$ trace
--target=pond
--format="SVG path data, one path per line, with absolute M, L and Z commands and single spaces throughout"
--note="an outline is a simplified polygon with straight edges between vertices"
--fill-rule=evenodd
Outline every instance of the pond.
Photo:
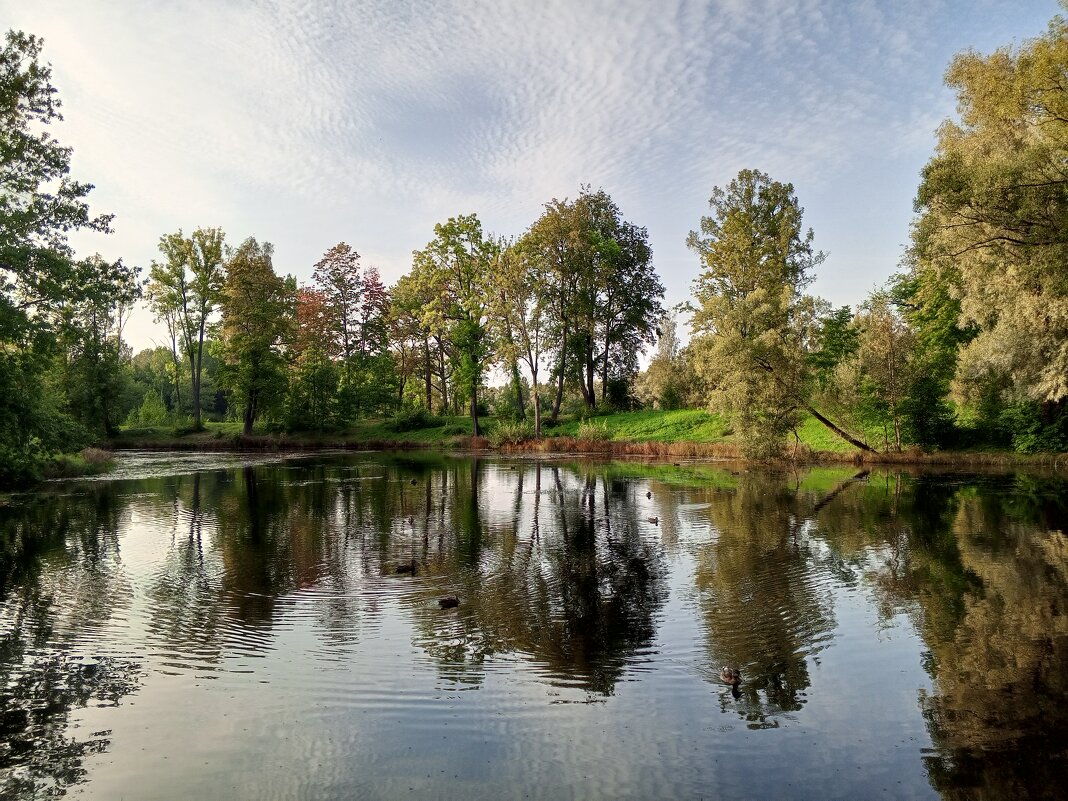
M 723 465 L 480 458 L 434 454 L 316 454 L 311 456 L 134 453 L 105 479 L 51 483 L 37 492 L 0 498 L 0 797 L 116 799 L 535 798 L 1054 798 L 1068 773 L 1068 495 L 1062 479 L 1041 475 L 869 472 L 837 467 L 778 472 Z M 723 665 L 741 671 L 737 688 L 720 680 Z

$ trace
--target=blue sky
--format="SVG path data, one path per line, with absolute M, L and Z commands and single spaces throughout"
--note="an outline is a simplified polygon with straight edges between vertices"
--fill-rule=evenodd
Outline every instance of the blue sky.
M 669 304 L 685 300 L 700 265 L 683 242 L 705 212 L 711 190 L 750 166 L 793 184 L 826 258 L 812 290 L 837 304 L 856 303 L 896 270 L 906 242 L 919 171 L 932 153 L 937 125 L 954 112 L 955 98 L 941 81 L 950 57 L 968 47 L 984 52 L 1040 34 L 1060 8 L 1054 0 L 835 0 L 603 2 L 466 1 L 448 2 L 65 2 L 0 0 L 0 21 L 44 37 L 67 120 L 54 133 L 74 149 L 73 174 L 94 183 L 94 209 L 116 214 L 113 236 L 77 235 L 76 247 L 148 268 L 162 233 L 221 225 L 234 245 L 249 234 L 276 244 L 275 268 L 306 281 L 323 251 L 346 240 L 391 283 L 409 268 L 411 252 L 430 240 L 434 224 L 456 214 L 477 212 L 490 233 L 521 234 L 551 197 L 574 196 L 583 182 L 609 191 L 628 219 L 647 228 Z M 143 310 L 126 329 L 136 349 L 166 337 Z

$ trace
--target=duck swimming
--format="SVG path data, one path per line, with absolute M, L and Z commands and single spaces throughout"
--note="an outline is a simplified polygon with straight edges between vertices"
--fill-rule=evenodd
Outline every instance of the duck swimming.
M 441 609 L 456 608 L 460 603 L 458 598 L 454 596 L 442 597 L 438 602 Z
M 735 687 L 740 683 L 741 677 L 740 670 L 728 667 L 729 666 L 722 666 L 720 674 L 720 679 L 726 684 Z

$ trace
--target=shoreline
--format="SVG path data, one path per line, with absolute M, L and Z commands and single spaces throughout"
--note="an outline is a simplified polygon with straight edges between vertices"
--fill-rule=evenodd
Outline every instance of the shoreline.
M 227 436 L 194 434 L 185 436 L 118 439 L 103 444 L 108 450 L 119 452 L 133 450 L 211 452 L 269 451 L 297 453 L 324 450 L 379 451 L 457 451 L 506 455 L 567 455 L 601 457 L 645 457 L 660 461 L 683 459 L 690 461 L 726 461 L 764 466 L 833 464 L 863 466 L 997 467 L 1005 468 L 1038 467 L 1056 470 L 1068 468 L 1068 453 L 1021 454 L 997 451 L 941 451 L 925 452 L 915 449 L 899 452 L 826 451 L 804 448 L 789 450 L 781 458 L 769 460 L 746 459 L 737 445 L 732 443 L 675 442 L 615 440 L 589 440 L 563 436 L 530 440 L 493 447 L 485 437 L 458 436 L 432 441 L 409 439 L 358 439 L 323 436 L 315 437 L 268 434 Z

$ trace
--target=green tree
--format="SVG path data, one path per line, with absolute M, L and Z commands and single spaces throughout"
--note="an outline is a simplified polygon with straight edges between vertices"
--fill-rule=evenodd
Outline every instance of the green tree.
M 876 290 L 860 309 L 855 322 L 859 335 L 857 351 L 861 380 L 858 400 L 864 408 L 868 423 L 882 428 L 885 447 L 889 450 L 892 441 L 894 449 L 901 451 L 903 442 L 904 410 L 914 381 L 915 361 L 915 336 L 891 301 L 889 293 Z
M 437 290 L 423 310 L 423 319 L 429 330 L 445 330 L 451 347 L 458 383 L 468 399 L 473 433 L 476 437 L 481 434 L 478 416 L 478 391 L 491 351 L 486 317 L 488 296 L 486 288 L 497 246 L 492 240 L 484 237 L 480 221 L 474 214 L 450 218 L 446 223 L 435 225 L 435 238 L 422 250 L 413 253 L 413 262 L 423 281 Z
M 189 368 L 194 426 L 198 429 L 202 428 L 201 388 L 207 326 L 220 301 L 226 256 L 224 234 L 220 228 L 197 228 L 189 238 L 180 232 L 161 237 L 159 248 L 165 259 L 163 263 L 153 262 L 150 269 L 149 298 L 158 318 L 167 320 L 174 340 L 179 342 Z
M 51 66 L 41 62 L 42 39 L 22 32 L 8 31 L 0 48 L 0 483 L 23 480 L 37 470 L 43 457 L 53 451 L 77 446 L 79 435 L 69 418 L 62 414 L 62 390 L 52 389 L 43 375 L 57 349 L 53 326 L 59 305 L 82 294 L 68 233 L 80 229 L 108 232 L 110 215 L 93 216 L 85 200 L 93 186 L 69 177 L 71 152 L 50 135 L 49 126 L 62 119 L 57 91 L 51 82 Z
M 141 296 L 141 283 L 137 277 L 140 269 L 125 266 L 121 260 L 109 262 L 97 255 L 73 265 L 81 293 L 58 309 L 56 327 L 65 350 L 64 383 L 70 413 L 91 431 L 113 437 L 127 412 L 118 403 L 129 375 L 129 355 L 122 343 L 122 328 L 134 304 Z
M 785 434 L 797 426 L 801 410 L 806 410 L 854 444 L 870 450 L 865 444 L 849 436 L 812 407 L 808 400 L 811 378 L 807 355 L 816 349 L 819 309 L 803 292 L 812 279 L 811 272 L 825 257 L 812 249 L 813 232 L 802 228 L 802 211 L 791 185 L 781 183 L 758 171 L 744 170 L 724 188 L 715 187 L 710 202 L 713 215 L 702 217 L 700 231 L 690 233 L 686 244 L 699 255 L 703 268 L 693 288 L 697 305 L 692 320 L 696 368 L 711 388 L 710 401 L 714 408 L 730 413 L 749 456 L 768 456 L 781 450 Z
M 646 345 L 655 342 L 656 323 L 663 312 L 661 304 L 664 290 L 652 267 L 647 231 L 623 219 L 618 207 L 606 192 L 583 187 L 575 201 L 553 199 L 524 236 L 526 250 L 535 252 L 545 266 L 543 291 L 551 324 L 551 349 L 555 351 L 554 369 L 557 388 L 552 414 L 554 421 L 559 412 L 567 377 L 576 381 L 587 409 L 592 410 L 598 403 L 595 380 L 600 378 L 602 403 L 607 399 L 612 385 L 629 384 L 638 371 L 638 355 Z
M 921 278 L 929 271 L 938 277 L 927 284 L 945 284 L 959 307 L 958 327 L 976 332 L 961 348 L 956 369 L 958 384 L 1005 386 L 1006 401 L 1025 399 L 1038 403 L 1062 404 L 1068 395 L 1068 180 L 1063 167 L 1068 156 L 1068 94 L 1063 85 L 1068 64 L 1068 22 L 1056 16 L 1046 33 L 1015 48 L 1004 47 L 987 56 L 970 51 L 958 55 L 947 70 L 946 83 L 957 92 L 959 120 L 945 122 L 939 130 L 936 153 L 924 170 L 916 204 L 919 217 L 914 231 L 915 271 Z
M 222 292 L 222 353 L 225 364 L 224 377 L 227 386 L 243 408 L 243 431 L 249 435 L 257 418 L 277 407 L 284 397 L 286 388 L 286 347 L 292 335 L 296 290 L 295 281 L 290 277 L 280 277 L 274 271 L 271 245 L 249 238 L 239 246 L 226 263 L 226 276 Z
M 530 375 L 535 437 L 540 438 L 542 425 L 539 376 L 543 354 L 548 342 L 549 326 L 548 300 L 544 291 L 545 276 L 547 268 L 538 249 L 527 246 L 527 239 L 511 244 L 501 243 L 494 266 L 491 293 L 492 322 L 496 329 L 499 354 L 511 365 L 516 365 L 522 360 Z M 521 391 L 521 386 L 513 379 L 517 391 Z

